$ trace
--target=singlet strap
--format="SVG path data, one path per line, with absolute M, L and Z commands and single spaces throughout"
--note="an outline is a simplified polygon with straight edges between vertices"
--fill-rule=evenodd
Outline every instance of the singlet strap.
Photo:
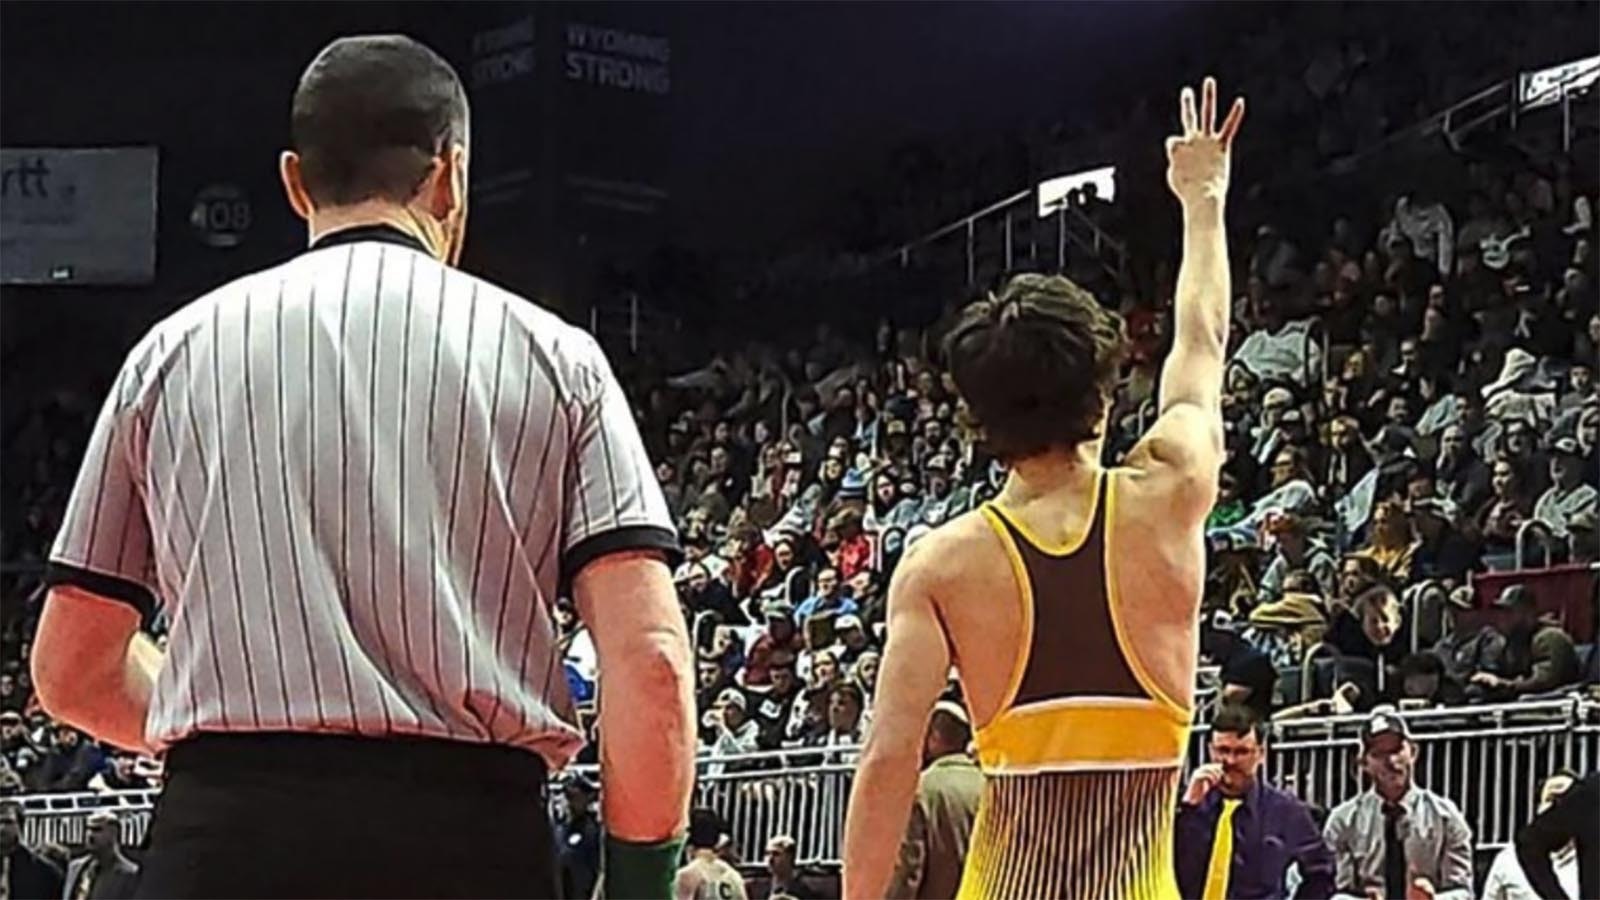
M 1095 479 L 1092 512 L 1078 533 L 1062 542 L 1054 542 L 1047 540 L 994 500 L 985 503 L 984 507 L 990 510 L 1017 535 L 1042 554 L 1051 557 L 1067 557 L 1079 551 L 1098 528 L 1104 528 L 1107 494 L 1106 483 L 1108 476 L 1107 470 L 1101 470 Z
M 1125 621 L 1118 587 L 1117 558 L 1114 522 L 1116 495 L 1116 478 L 1107 482 L 1107 505 L 1103 544 L 1103 567 L 1107 606 L 1120 653 L 1134 677 L 1150 698 L 1171 715 L 1185 722 L 1192 720 L 1193 710 L 1179 702 L 1159 686 L 1141 660 L 1131 634 L 1132 630 Z
M 1016 657 L 1000 702 L 990 722 L 1002 717 L 1011 707 L 1028 667 L 1034 631 L 1034 602 L 1032 581 L 1018 546 L 1010 523 L 994 503 L 990 500 L 980 507 L 981 514 L 996 534 L 1006 554 L 1016 581 L 1022 628 L 1021 638 Z

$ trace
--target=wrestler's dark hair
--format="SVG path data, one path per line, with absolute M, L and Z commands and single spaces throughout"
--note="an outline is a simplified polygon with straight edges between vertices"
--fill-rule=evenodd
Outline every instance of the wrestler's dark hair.
M 1063 277 L 1026 274 L 1013 277 L 998 295 L 992 293 L 966 307 L 942 343 L 945 359 L 965 406 L 963 421 L 988 452 L 1007 464 L 1054 449 L 1069 449 L 1096 436 L 1128 345 L 1122 320 L 1118 314 L 1103 307 L 1091 293 Z
M 377 198 L 405 203 L 420 187 L 434 161 L 453 143 L 467 143 L 468 103 L 462 83 L 451 65 L 425 45 L 402 35 L 365 35 L 338 39 L 323 49 L 304 71 L 292 100 L 291 143 L 301 158 L 303 184 L 314 205 L 339 206 Z

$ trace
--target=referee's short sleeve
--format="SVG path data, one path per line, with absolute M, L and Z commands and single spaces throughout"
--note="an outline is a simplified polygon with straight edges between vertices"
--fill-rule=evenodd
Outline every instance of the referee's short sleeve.
M 51 585 L 69 584 L 104 597 L 125 602 L 146 616 L 152 613 L 155 605 L 153 544 L 141 486 L 143 480 L 142 427 L 137 412 L 143 370 L 131 359 L 123 368 L 99 414 L 47 565 L 46 582 Z
M 562 585 L 567 585 L 585 565 L 609 553 L 640 549 L 660 551 L 670 566 L 676 566 L 681 556 L 673 521 L 627 401 L 600 349 L 587 334 L 578 340 L 584 386 L 573 399 L 571 459 L 565 485 L 563 553 L 560 568 Z

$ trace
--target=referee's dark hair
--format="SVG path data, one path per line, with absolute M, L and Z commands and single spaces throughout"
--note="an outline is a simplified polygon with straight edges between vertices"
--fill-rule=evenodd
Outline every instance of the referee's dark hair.
M 303 187 L 317 206 L 342 206 L 376 198 L 405 203 L 418 190 L 436 158 L 454 143 L 467 143 L 468 99 L 458 75 L 446 60 L 419 42 L 403 35 L 366 35 L 337 39 L 322 50 L 303 73 L 292 101 L 291 142 L 300 157 Z

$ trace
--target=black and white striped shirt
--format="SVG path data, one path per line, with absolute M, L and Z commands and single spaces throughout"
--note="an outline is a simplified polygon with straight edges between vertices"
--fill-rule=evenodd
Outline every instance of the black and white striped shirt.
M 49 578 L 149 609 L 164 603 L 171 623 L 167 660 L 158 677 L 146 733 L 163 748 L 200 731 L 292 731 L 429 736 L 527 747 L 558 768 L 581 747 L 553 630 L 553 600 L 570 575 L 602 554 L 641 547 L 677 552 L 671 519 L 623 394 L 593 338 L 506 291 L 440 263 L 398 230 L 376 225 L 328 234 L 308 252 L 276 268 L 243 277 L 197 300 L 155 327 L 131 352 L 101 412 L 51 558 Z

